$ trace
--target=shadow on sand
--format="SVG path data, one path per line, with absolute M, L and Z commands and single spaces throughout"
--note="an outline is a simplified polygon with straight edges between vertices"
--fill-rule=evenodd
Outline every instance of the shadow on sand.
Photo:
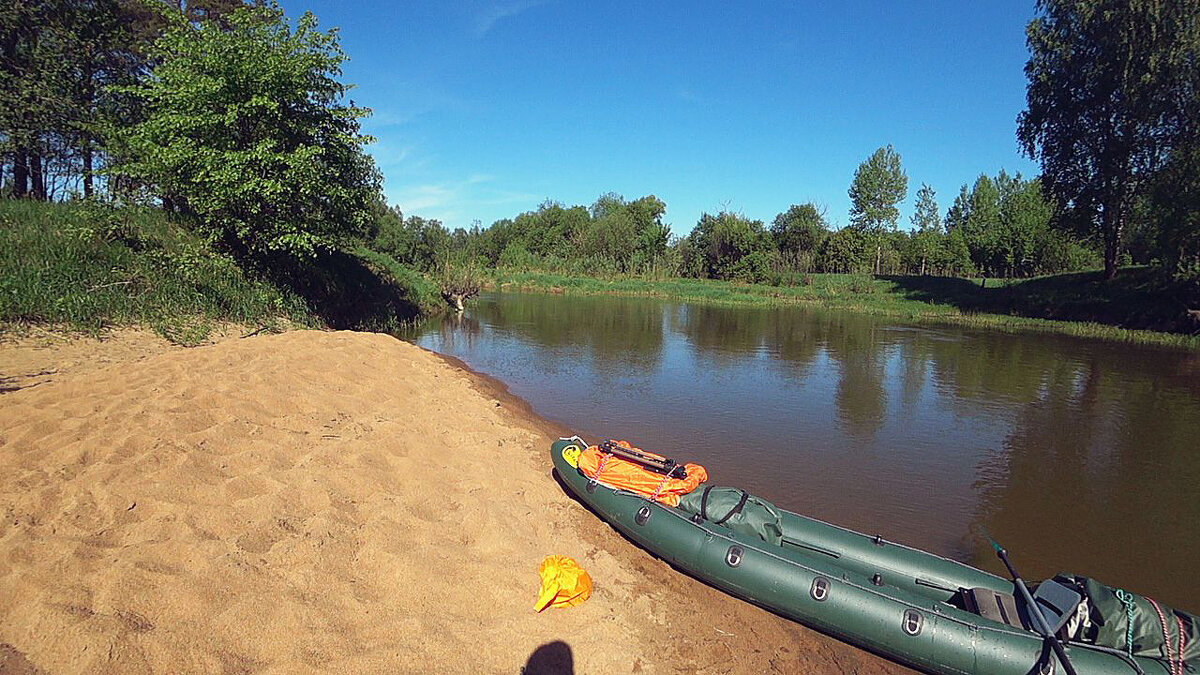
M 521 671 L 522 675 L 574 675 L 573 655 L 570 646 L 561 640 L 557 640 L 538 647 L 529 657 Z

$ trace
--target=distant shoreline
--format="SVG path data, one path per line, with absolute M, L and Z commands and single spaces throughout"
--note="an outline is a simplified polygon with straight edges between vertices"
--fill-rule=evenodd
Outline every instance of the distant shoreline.
M 1200 336 L 1130 328 L 1088 321 L 1072 321 L 964 310 L 950 303 L 913 299 L 886 277 L 874 278 L 868 275 L 813 275 L 812 285 L 782 287 L 696 279 L 670 279 L 660 281 L 630 278 L 612 280 L 531 272 L 515 274 L 498 272 L 485 286 L 486 290 L 577 295 L 606 295 L 660 298 L 710 304 L 754 306 L 804 306 L 834 311 L 848 311 L 895 319 L 916 324 L 952 325 L 1014 333 L 1045 333 L 1175 349 L 1200 350 Z M 1009 284 L 1006 280 L 992 280 L 993 289 Z

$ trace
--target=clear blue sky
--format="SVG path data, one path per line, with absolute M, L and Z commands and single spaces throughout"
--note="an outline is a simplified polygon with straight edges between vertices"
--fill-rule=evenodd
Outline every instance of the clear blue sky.
M 451 228 L 491 222 L 536 208 L 545 199 L 588 205 L 609 190 L 631 199 L 652 193 L 667 202 L 666 220 L 678 235 L 689 232 L 701 214 L 726 208 L 768 222 L 791 204 L 811 201 L 826 208 L 834 227 L 848 223 L 848 187 L 858 163 L 889 142 L 901 155 L 911 184 L 900 224 L 906 228 L 920 183 L 934 186 L 943 214 L 962 184 L 1002 169 L 1036 176 L 1037 166 L 1021 155 L 1015 139 L 1015 118 L 1024 106 L 1025 25 L 1034 14 L 1034 0 L 982 2 L 659 2 L 520 0 L 494 2 L 282 0 L 289 17 L 313 10 L 324 28 L 339 27 L 355 102 L 375 110 L 364 129 L 379 139 L 370 149 L 385 178 L 385 194 L 406 213 L 440 219 Z

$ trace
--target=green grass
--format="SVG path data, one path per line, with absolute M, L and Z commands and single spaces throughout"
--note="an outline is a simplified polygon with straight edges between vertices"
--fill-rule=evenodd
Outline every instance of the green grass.
M 646 280 L 634 278 L 599 279 L 528 272 L 494 272 L 489 286 L 499 289 L 574 294 L 607 294 L 656 297 L 697 302 L 764 306 L 798 304 L 877 315 L 915 323 L 942 323 L 1016 332 L 1048 332 L 1109 340 L 1195 349 L 1200 348 L 1200 335 L 1165 331 L 1161 328 L 1186 329 L 1188 290 L 1151 270 L 1124 270 L 1115 282 L 1104 283 L 1097 272 L 1014 281 L 989 280 L 984 288 L 978 280 L 928 277 L 810 274 L 801 285 L 779 287 L 694 279 Z
M 34 324 L 52 325 L 93 334 L 108 326 L 146 325 L 176 343 L 195 344 L 203 341 L 218 324 L 230 323 L 274 329 L 289 324 L 311 327 L 394 329 L 431 307 L 429 284 L 393 262 L 365 260 L 345 252 L 285 268 L 249 271 L 228 257 L 215 253 L 185 228 L 158 210 L 107 207 L 83 203 L 53 204 L 0 199 L 0 321 L 7 325 Z

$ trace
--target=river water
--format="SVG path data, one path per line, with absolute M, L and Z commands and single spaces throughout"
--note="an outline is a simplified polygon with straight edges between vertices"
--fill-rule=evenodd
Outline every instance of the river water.
M 639 298 L 487 293 L 461 317 L 430 321 L 409 337 L 419 345 L 459 358 L 475 369 L 501 379 L 541 415 L 569 426 L 588 439 L 623 438 L 651 451 L 707 466 L 712 484 L 740 486 L 787 509 L 921 548 L 1004 574 L 985 537 L 985 531 L 1004 544 L 1024 577 L 1039 580 L 1062 570 L 1085 574 L 1191 612 L 1200 612 L 1200 354 L 1067 337 L 907 325 L 867 315 L 802 308 L 721 307 Z

